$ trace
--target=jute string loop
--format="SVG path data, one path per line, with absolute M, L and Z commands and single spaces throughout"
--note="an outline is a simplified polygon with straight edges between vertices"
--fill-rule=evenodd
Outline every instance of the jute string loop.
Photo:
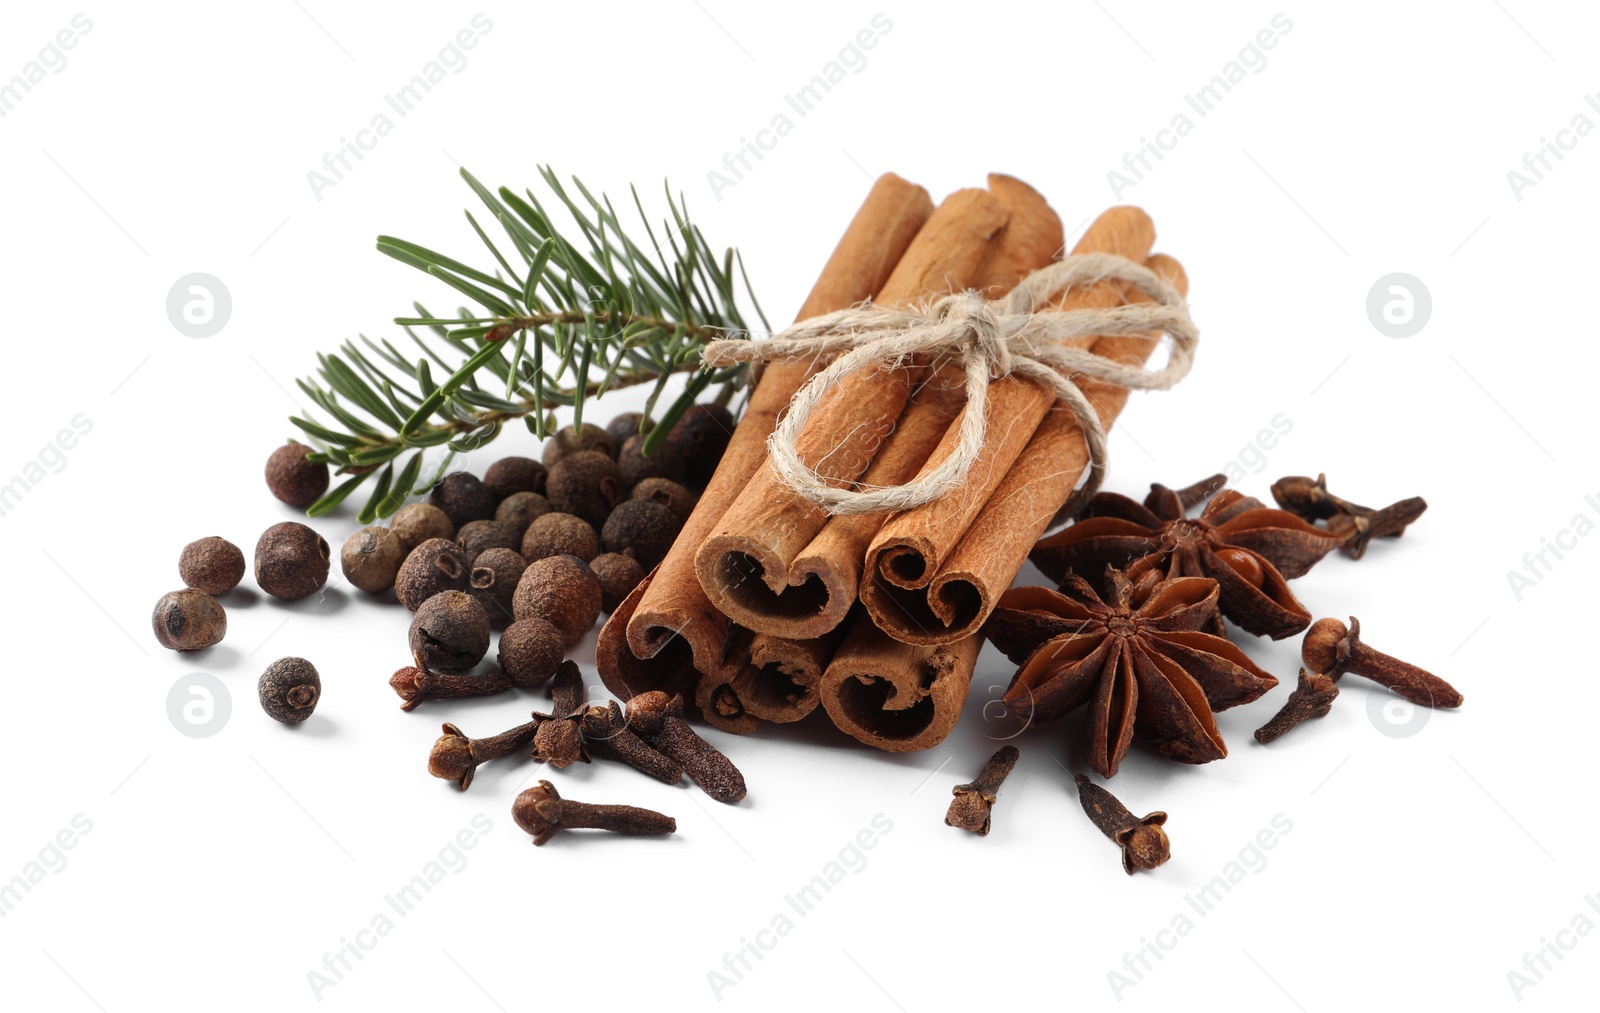
M 719 367 L 738 363 L 838 356 L 801 386 L 767 443 L 773 469 L 797 494 L 837 515 L 903 510 L 922 505 L 960 488 L 986 440 L 985 395 L 989 382 L 1011 374 L 1044 385 L 1079 422 L 1089 451 L 1090 467 L 1086 482 L 1074 492 L 1065 509 L 1071 512 L 1099 490 L 1107 458 L 1105 429 L 1075 380 L 1083 376 L 1131 390 L 1166 390 L 1189 372 L 1199 335 L 1182 295 L 1145 266 L 1116 255 L 1098 253 L 1072 256 L 1031 273 L 1003 298 L 987 302 L 974 292 L 957 293 L 937 300 L 925 314 L 865 304 L 801 321 L 764 341 L 730 339 L 711 342 L 702 352 L 704 364 Z M 828 390 L 847 375 L 881 364 L 895 366 L 916 355 L 960 360 L 965 371 L 967 403 L 953 451 L 942 462 L 903 485 L 847 488 L 832 484 L 800 459 L 796 443 L 812 412 Z M 1162 332 L 1171 339 L 1166 365 L 1156 370 L 1117 362 L 1064 343 L 1070 339 Z M 1099 309 L 1039 310 L 1067 289 L 1103 281 L 1126 281 L 1153 301 Z

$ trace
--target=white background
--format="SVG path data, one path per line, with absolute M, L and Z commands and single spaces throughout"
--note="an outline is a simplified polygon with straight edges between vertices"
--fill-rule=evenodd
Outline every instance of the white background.
M 1591 781 L 1593 573 L 1600 540 L 1561 531 L 1600 520 L 1591 425 L 1594 320 L 1580 310 L 1592 287 L 1599 136 L 1585 135 L 1519 200 L 1506 173 L 1591 106 L 1595 14 L 1575 4 L 1170 5 L 1096 2 L 870 5 L 333 3 L 329 1 L 83 7 L 93 27 L 0 121 L 8 395 L 0 483 L 42 457 L 57 465 L 0 522 L 6 567 L 3 881 L 45 856 L 55 868 L 0 920 L 0 974 L 9 1008 L 578 1008 L 715 1004 L 709 973 L 785 911 L 796 924 L 719 999 L 730 1008 L 936 1009 L 1027 1000 L 1072 1008 L 1331 1010 L 1416 1003 L 1483 1010 L 1519 1005 L 1509 974 L 1545 944 L 1574 947 L 1519 998 L 1528 1008 L 1569 1009 L 1595 990 L 1600 939 L 1567 931 L 1581 913 L 1600 924 Z M 819 720 L 742 739 L 708 732 L 747 772 L 751 796 L 734 809 L 607 764 L 555 772 L 496 762 L 463 794 L 423 770 L 441 719 L 487 735 L 525 717 L 531 695 L 401 711 L 384 679 L 403 659 L 407 613 L 335 584 L 296 605 L 232 596 L 227 641 L 194 658 L 160 650 L 146 620 L 186 541 L 217 532 L 244 546 L 292 512 L 269 498 L 259 477 L 320 351 L 358 333 L 393 336 L 412 299 L 451 306 L 447 290 L 372 250 L 383 232 L 484 261 L 459 209 L 474 203 L 457 164 L 493 185 L 533 186 L 543 162 L 614 194 L 673 181 L 714 243 L 739 245 L 774 321 L 790 317 L 874 175 L 891 168 L 941 194 L 1006 170 L 1044 190 L 1070 229 L 1120 198 L 1151 210 L 1163 249 L 1186 263 L 1203 340 L 1194 374 L 1172 393 L 1136 397 L 1112 437 L 1112 487 L 1139 496 L 1153 479 L 1181 485 L 1236 462 L 1257 496 L 1279 475 L 1327 471 L 1337 491 L 1371 504 L 1422 493 L 1432 507 L 1412 532 L 1355 562 L 1333 555 L 1294 587 L 1317 615 L 1360 615 L 1369 643 L 1437 671 L 1465 691 L 1466 705 L 1403 737 L 1367 683 L 1349 677 L 1331 716 L 1266 749 L 1249 738 L 1288 690 L 1220 717 L 1230 757 L 1191 769 L 1136 749 L 1111 787 L 1136 810 L 1168 810 L 1172 863 L 1130 879 L 1080 811 L 1062 764 L 1081 769 L 1079 721 L 1028 733 L 986 839 L 943 826 L 950 786 L 972 776 L 993 747 L 981 710 L 1011 673 L 992 649 L 982 657 L 963 724 L 928 754 L 893 757 L 858 747 Z M 679 818 L 673 839 L 569 837 L 537 850 L 509 818 L 511 797 L 536 775 L 578 798 L 652 805 Z M 493 24 L 454 72 L 320 200 L 306 177 L 482 11 Z M 867 58 L 720 200 L 705 179 L 881 11 L 893 24 Z M 482 812 L 491 827 L 416 908 L 320 994 L 307 979 Z M 256 674 L 285 653 L 313 658 L 326 684 L 316 717 L 297 731 L 271 723 L 255 704 Z M 0 80 L 22 71 L 80 9 L 47 2 L 8 6 L 0 39 Z M 183 337 L 164 312 L 173 281 L 201 270 L 231 290 L 232 319 L 214 338 Z M 1374 280 L 1402 270 L 1431 290 L 1432 319 L 1414 338 L 1383 337 L 1365 311 Z M 179 735 L 165 712 L 169 687 L 198 670 L 229 687 L 232 719 L 210 739 Z M 1294 27 L 1204 119 L 1183 103 L 1282 11 Z M 805 918 L 784 904 L 879 815 L 893 827 Z M 1195 126 L 1138 185 L 1115 196 L 1106 173 L 1185 110 Z M 1506 575 L 1559 535 L 1571 549 L 1518 598 Z M 1242 855 L 1252 869 L 1203 917 L 1185 901 Z M 1247 644 L 1260 663 L 1292 684 L 1298 642 Z M 94 427 L 60 460 L 44 448 L 81 412 Z M 79 815 L 92 826 L 60 860 L 46 848 Z M 527 435 L 506 437 L 468 465 L 536 449 Z M 1168 947 L 1135 982 L 1123 961 L 1148 943 Z M 1249 448 L 1279 412 L 1293 429 L 1269 449 Z M 357 525 L 349 511 L 318 523 L 335 547 Z M 1275 818 L 1293 825 L 1267 852 L 1249 848 Z M 1160 936 L 1183 913 L 1193 930 Z

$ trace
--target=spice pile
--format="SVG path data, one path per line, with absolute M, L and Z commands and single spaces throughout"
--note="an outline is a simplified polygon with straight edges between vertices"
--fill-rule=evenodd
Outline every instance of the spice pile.
M 447 474 L 430 490 L 428 501 L 402 505 L 389 524 L 364 527 L 350 536 L 339 555 L 342 571 L 352 585 L 372 595 L 393 594 L 413 614 L 407 638 L 413 664 L 398 669 L 389 680 L 407 712 L 426 701 L 468 698 L 549 686 L 550 709 L 499 735 L 474 740 L 448 722 L 427 759 L 429 772 L 467 789 L 480 763 L 520 754 L 560 768 L 598 756 L 613 758 L 669 785 L 688 777 L 716 800 L 736 804 L 747 792 L 740 772 L 685 722 L 681 697 L 644 693 L 626 703 L 590 704 L 579 668 L 564 656 L 666 554 L 735 428 L 732 414 L 718 404 L 701 404 L 684 413 L 656 454 L 640 453 L 652 423 L 638 413 L 619 415 L 605 429 L 591 424 L 560 431 L 545 444 L 542 462 L 522 457 L 502 458 L 480 478 L 462 470 Z M 184 548 L 178 570 L 187 587 L 161 597 L 151 619 L 158 641 L 176 651 L 200 650 L 223 640 L 227 613 L 217 598 L 240 584 L 246 568 L 242 551 L 222 537 L 207 537 Z M 330 572 L 330 546 L 306 524 L 287 522 L 269 527 L 255 546 L 255 577 L 262 590 L 279 600 L 294 601 L 323 589 Z M 547 781 L 517 799 L 515 819 L 542 844 L 557 825 L 649 834 L 673 832 L 671 818 L 625 806 L 589 806 L 560 798 Z M 283 658 L 269 666 L 258 683 L 261 706 L 274 720 L 296 725 L 310 717 L 321 694 L 320 676 L 305 658 Z M 288 443 L 270 456 L 265 473 L 272 494 L 293 506 L 307 506 L 323 495 L 329 483 L 328 466 L 307 460 L 308 447 Z M 479 672 L 496 630 L 500 630 L 496 662 Z
M 972 347 L 959 354 L 899 353 L 833 378 L 826 354 L 774 358 L 745 378 L 710 343 L 685 391 L 689 401 L 712 380 L 753 383 L 739 424 L 721 404 L 676 405 L 666 434 L 638 413 L 555 431 L 539 460 L 503 457 L 479 477 L 462 470 L 436 477 L 424 502 L 406 503 L 427 446 L 476 449 L 519 416 L 542 434 L 544 341 L 579 361 L 567 399 L 581 410 L 592 355 L 615 355 L 607 380 L 620 370 L 629 339 L 652 334 L 674 352 L 648 359 L 660 385 L 694 356 L 683 343 L 723 332 L 690 278 L 706 271 L 730 320 L 732 258 L 704 261 L 698 233 L 681 223 L 680 293 L 651 265 L 625 280 L 613 268 L 641 251 L 605 235 L 614 220 L 590 197 L 599 230 L 568 202 L 599 254 L 592 264 L 556 243 L 544 211 L 515 204 L 533 231 L 506 224 L 529 268 L 517 286 L 412 245 L 392 246 L 417 266 L 466 274 L 454 287 L 488 307 L 489 315 L 397 320 L 436 327 L 468 360 L 441 386 L 419 361 L 416 392 L 376 389 L 333 358 L 322 372 L 330 387 L 397 432 L 385 438 L 312 386 L 319 404 L 361 437 L 294 420 L 327 447 L 280 446 L 265 469 L 273 495 L 291 505 L 329 510 L 380 464 L 386 464 L 362 518 L 394 515 L 349 536 L 339 562 L 351 585 L 409 608 L 408 664 L 389 678 L 405 712 L 429 702 L 547 688 L 550 706 L 502 733 L 475 739 L 448 722 L 428 756 L 428 772 L 467 790 L 480 763 L 526 755 L 557 769 L 605 756 L 671 785 L 687 777 L 718 802 L 737 803 L 747 792 L 741 773 L 688 724 L 691 715 L 738 734 L 822 712 L 845 734 L 887 751 L 924 750 L 944 740 L 959 719 L 986 636 L 1017 666 L 1002 702 L 1025 727 L 1044 727 L 1083 709 L 1086 766 L 1110 779 L 1138 737 L 1171 760 L 1199 765 L 1228 755 L 1214 714 L 1258 700 L 1280 683 L 1232 641 L 1238 632 L 1279 639 L 1305 633 L 1298 684 L 1255 737 L 1263 745 L 1331 709 L 1345 673 L 1359 674 L 1424 707 L 1460 707 L 1462 695 L 1439 677 L 1365 646 L 1358 620 L 1314 619 L 1288 586 L 1338 548 L 1360 560 L 1373 538 L 1397 537 L 1427 509 L 1418 497 L 1373 510 L 1329 493 L 1324 477 L 1288 476 L 1271 486 L 1277 509 L 1211 478 L 1180 489 L 1154 484 L 1143 501 L 1099 489 L 1104 438 L 1135 386 L 1166 387 L 1181 377 L 1194 336 L 1181 264 L 1154 250 L 1155 226 L 1140 208 L 1114 207 L 1094 220 L 1062 264 L 1063 225 L 1039 192 L 1007 175 L 934 203 L 923 188 L 889 173 L 876 181 L 800 310 L 801 321 L 868 304 L 929 327 L 962 317 Z M 244 577 L 244 554 L 216 536 L 188 545 L 179 562 L 185 588 L 161 597 L 152 619 L 157 639 L 174 650 L 201 650 L 226 635 L 222 596 Z M 563 826 L 650 835 L 676 832 L 673 818 L 644 809 L 572 802 L 543 780 L 517 797 L 512 814 L 540 845 Z M 255 546 L 254 577 L 268 595 L 294 601 L 325 586 L 332 552 L 309 526 L 291 521 L 269 527 Z M 1094 825 L 1121 848 L 1124 870 L 1155 869 L 1171 856 L 1164 811 L 1140 817 L 1080 773 L 1079 802 Z M 1052 359 L 1028 377 L 995 363 L 1012 354 L 997 306 L 1018 318 L 1093 321 L 1057 343 L 1088 355 L 1069 368 Z M 305 721 L 322 695 L 319 674 L 305 659 L 280 659 L 259 685 L 263 710 L 285 724 Z M 968 783 L 955 786 L 946 824 L 987 836 L 1001 786 L 1021 754 L 1008 744 Z M 976 455 L 953 493 L 884 509 L 846 510 L 839 496 L 907 490 L 960 456 Z M 568 654 L 605 612 L 596 665 L 616 701 L 592 703 Z M 806 493 L 773 455 L 784 412 L 795 423 L 794 453 L 828 496 Z M 548 305 L 576 298 L 575 277 L 611 299 L 605 311 Z M 475 370 L 505 366 L 506 399 L 479 390 Z M 1010 587 L 1029 559 L 1055 586 Z M 622 341 L 579 346 L 603 315 Z M 1143 372 L 1167 333 L 1174 339 L 1167 366 Z M 330 460 L 352 479 L 328 494 Z M 977 441 L 963 426 L 973 416 L 992 422 Z M 397 483 L 391 476 L 401 450 L 415 450 Z M 563 277 L 536 286 L 556 256 Z M 532 399 L 508 400 L 532 376 Z M 343 352 L 378 376 L 357 348 Z

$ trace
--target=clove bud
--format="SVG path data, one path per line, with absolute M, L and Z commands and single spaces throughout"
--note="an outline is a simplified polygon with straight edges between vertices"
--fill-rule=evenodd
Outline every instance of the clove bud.
M 1170 859 L 1170 842 L 1163 828 L 1168 816 L 1162 811 L 1151 812 L 1141 819 L 1136 817 L 1116 798 L 1103 787 L 1093 784 L 1087 776 L 1081 774 L 1074 777 L 1080 792 L 1080 802 L 1092 822 L 1109 838 L 1121 847 L 1123 868 L 1129 876 L 1137 869 L 1154 869 Z
M 543 845 L 560 829 L 596 829 L 632 835 L 658 835 L 674 833 L 676 829 L 675 819 L 655 811 L 626 805 L 590 804 L 562 798 L 550 781 L 541 780 L 537 785 L 520 793 L 514 802 L 512 811 L 515 822 L 524 830 L 534 836 L 534 845 Z
M 630 726 L 655 749 L 680 764 L 691 779 L 715 800 L 729 804 L 737 803 L 748 793 L 743 776 L 727 757 L 697 734 L 682 717 L 683 701 L 681 696 L 668 697 L 664 691 L 654 690 L 636 695 L 628 701 L 626 713 Z
M 945 824 L 986 836 L 991 829 L 991 810 L 996 801 L 998 790 L 1017 762 L 1020 753 L 1015 746 L 1007 745 L 993 753 L 974 781 L 953 787 L 954 798 L 945 817 Z
M 1311 673 L 1301 667 L 1296 688 L 1292 691 L 1282 708 L 1276 715 L 1254 733 L 1256 740 L 1264 745 L 1270 743 L 1307 720 L 1326 716 L 1339 692 L 1337 684 L 1331 676 L 1323 673 Z
M 1314 673 L 1327 675 L 1336 681 L 1347 672 L 1363 676 L 1390 689 L 1403 698 L 1418 705 L 1439 708 L 1458 708 L 1463 702 L 1462 694 L 1446 681 L 1422 669 L 1370 648 L 1360 641 L 1360 622 L 1352 615 L 1349 626 L 1333 618 L 1319 620 L 1309 628 L 1302 643 L 1302 658 L 1307 668 Z
M 479 764 L 517 753 L 531 744 L 544 718 L 537 716 L 534 720 L 491 737 L 480 739 L 469 738 L 454 724 L 446 723 L 442 726 L 444 734 L 436 741 L 430 753 L 428 767 L 430 774 L 438 778 L 457 781 L 459 788 L 464 791 L 469 787 Z

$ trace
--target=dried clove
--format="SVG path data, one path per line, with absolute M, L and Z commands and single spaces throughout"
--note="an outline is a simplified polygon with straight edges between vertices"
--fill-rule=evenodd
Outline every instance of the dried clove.
M 1324 473 L 1313 480 L 1306 476 L 1287 476 L 1272 484 L 1272 495 L 1282 508 L 1312 522 L 1323 519 L 1329 532 L 1346 539 L 1344 547 L 1354 559 L 1360 559 L 1371 539 L 1377 537 L 1397 537 L 1428 508 L 1422 497 L 1411 497 L 1377 510 L 1343 499 L 1328 492 Z
M 1339 692 L 1337 684 L 1332 677 L 1324 673 L 1312 673 L 1301 667 L 1296 688 L 1292 691 L 1279 712 L 1253 734 L 1261 744 L 1269 744 L 1306 720 L 1326 716 Z
M 1198 481 L 1188 486 L 1174 490 L 1160 483 L 1152 483 L 1144 505 L 1152 511 L 1160 512 L 1157 504 L 1171 502 L 1175 499 L 1180 511 L 1185 512 L 1202 503 L 1226 486 L 1227 476 L 1221 472 Z
M 1075 777 L 1084 811 L 1101 832 L 1121 847 L 1123 867 L 1130 876 L 1137 869 L 1154 869 L 1170 859 L 1170 842 L 1163 828 L 1168 814 L 1160 811 L 1151 812 L 1141 819 L 1136 817 L 1115 797 L 1104 788 L 1091 783 L 1087 776 L 1080 774 Z
M 561 661 L 550 687 L 552 710 L 549 714 L 534 713 L 534 717 L 543 719 L 532 743 L 532 757 L 560 769 L 577 762 L 591 762 L 580 725 L 584 704 L 585 690 L 580 669 L 573 661 Z
M 1355 559 L 1362 558 L 1371 539 L 1378 537 L 1397 537 L 1428 508 L 1422 497 L 1411 497 L 1375 511 L 1365 511 L 1358 513 L 1340 513 L 1328 519 L 1325 529 L 1346 539 L 1343 548 Z
M 433 744 L 428 763 L 429 774 L 438 778 L 457 781 L 459 788 L 464 791 L 470 786 L 477 766 L 485 762 L 519 753 L 530 745 L 544 719 L 537 717 L 531 721 L 491 737 L 480 739 L 469 738 L 455 724 L 443 723 L 443 735 Z
M 401 667 L 390 677 L 389 684 L 403 700 L 402 710 L 409 711 L 428 699 L 462 699 L 493 695 L 509 690 L 512 686 L 511 678 L 500 671 L 481 675 L 468 675 L 431 672 L 416 658 L 416 665 Z
M 684 775 L 682 766 L 651 746 L 630 729 L 620 706 L 613 700 L 604 705 L 591 705 L 585 711 L 580 725 L 586 744 L 627 764 L 635 769 L 667 784 L 678 784 Z
M 655 749 L 682 765 L 689 777 L 713 799 L 732 805 L 745 797 L 747 790 L 743 776 L 727 757 L 697 734 L 682 717 L 683 701 L 681 696 L 670 697 L 663 691 L 653 690 L 633 696 L 627 703 L 626 714 L 630 726 Z
M 1360 641 L 1360 622 L 1352 615 L 1349 626 L 1333 618 L 1319 620 L 1308 630 L 1302 644 L 1302 660 L 1313 673 L 1326 674 L 1336 681 L 1347 672 L 1363 676 L 1386 687 L 1411 703 L 1436 708 L 1452 708 L 1461 706 L 1464 696 L 1446 681 L 1420 668 L 1370 648 Z
M 1006 745 L 995 752 L 972 782 L 953 787 L 954 798 L 945 817 L 945 824 L 986 836 L 991 828 L 991 810 L 996 801 L 998 790 L 1017 762 L 1020 753 L 1015 746 Z
M 634 806 L 605 804 L 590 804 L 562 798 L 550 782 L 542 780 L 537 785 L 520 793 L 513 804 L 513 818 L 519 826 L 534 837 L 534 844 L 543 845 L 560 829 L 596 829 L 631 835 L 658 835 L 674 833 L 676 829 L 675 819 L 655 811 Z

